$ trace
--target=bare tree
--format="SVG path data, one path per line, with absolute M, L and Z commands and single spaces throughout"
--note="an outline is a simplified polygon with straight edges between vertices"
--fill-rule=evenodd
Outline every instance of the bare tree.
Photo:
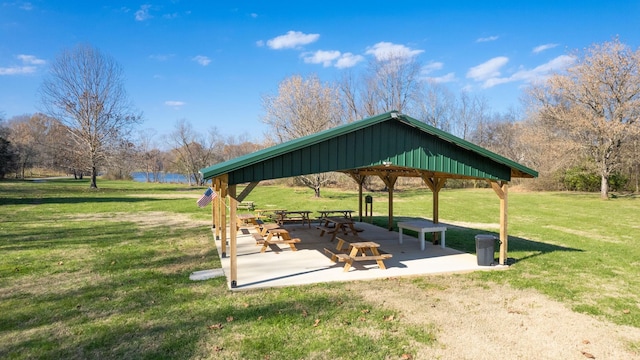
M 12 171 L 16 168 L 16 155 L 15 150 L 13 145 L 9 139 L 10 135 L 10 129 L 3 124 L 4 120 L 0 112 L 0 179 L 4 179 L 6 174 Z
M 263 107 L 266 113 L 262 121 L 269 126 L 271 139 L 276 143 L 281 143 L 293 139 L 316 133 L 336 126 L 343 122 L 341 105 L 336 87 L 331 85 L 321 83 L 316 75 L 306 78 L 296 75 L 282 81 L 279 86 L 278 94 L 263 96 Z M 320 188 L 332 178 L 327 174 L 316 174 L 308 176 L 301 176 L 296 179 L 314 190 L 316 198 L 320 196 Z
M 372 116 L 385 112 L 395 110 L 402 112 L 410 112 L 416 107 L 415 102 L 420 100 L 424 83 L 420 76 L 421 72 L 421 65 L 414 56 L 389 53 L 381 55 L 370 61 L 367 70 L 359 79 L 355 80 L 351 74 L 344 77 L 340 84 L 340 89 L 344 103 L 345 113 L 360 118 Z
M 268 125 L 270 131 L 268 135 L 275 143 L 279 143 L 315 133 L 336 126 L 342 122 L 341 110 L 336 88 L 332 85 L 322 84 L 315 74 L 305 79 L 297 74 L 279 83 L 278 93 L 274 95 L 266 95 L 262 97 L 263 108 L 265 113 L 261 121 Z
M 261 146 L 250 141 L 248 134 L 245 133 L 237 137 L 233 136 L 228 136 L 224 142 L 224 146 L 222 152 L 222 161 L 233 159 L 240 156 L 254 152 L 261 149 Z
M 154 140 L 157 132 L 153 129 L 145 129 L 139 133 L 137 144 L 136 158 L 139 169 L 145 172 L 146 182 L 158 182 L 160 178 L 160 173 L 163 169 L 162 153 L 158 148 Z
M 109 147 L 129 135 L 131 128 L 141 120 L 141 115 L 134 112 L 132 104 L 124 88 L 124 77 L 122 69 L 113 58 L 88 45 L 80 45 L 71 50 L 64 50 L 51 65 L 49 75 L 43 82 L 41 89 L 42 104 L 49 115 L 60 120 L 68 127 L 79 150 L 88 160 L 91 173 L 91 188 L 97 188 L 96 179 L 100 167 L 106 158 L 106 152 Z
M 583 53 L 575 56 L 576 62 L 565 74 L 554 74 L 541 86 L 536 86 L 531 89 L 531 95 L 536 102 L 541 118 L 547 126 L 560 128 L 568 140 L 580 145 L 596 164 L 601 177 L 601 198 L 607 199 L 609 191 L 609 179 L 613 172 L 619 169 L 621 150 L 624 144 L 638 132 L 638 123 L 640 115 L 640 50 L 634 51 L 617 39 L 600 45 L 595 44 Z
M 451 131 L 452 126 L 455 122 L 456 108 L 456 102 L 455 95 L 448 90 L 444 85 L 433 82 L 426 82 L 418 94 L 418 98 L 414 99 L 414 116 L 419 119 L 430 125 L 445 131 Z
M 212 129 L 205 135 L 194 130 L 190 122 L 185 119 L 181 119 L 176 122 L 175 130 L 168 136 L 168 140 L 173 146 L 171 150 L 174 156 L 174 166 L 178 171 L 186 176 L 190 185 L 202 185 L 204 181 L 201 176 L 199 170 L 212 164 L 222 161 L 223 157 L 216 149 L 222 149 L 223 145 L 217 132 L 216 129 Z

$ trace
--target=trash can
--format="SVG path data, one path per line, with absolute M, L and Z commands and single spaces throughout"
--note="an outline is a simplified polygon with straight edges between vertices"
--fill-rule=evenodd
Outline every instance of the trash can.
M 494 262 L 494 257 L 496 237 L 493 235 L 481 234 L 475 236 L 476 247 L 477 261 L 478 266 L 491 266 Z

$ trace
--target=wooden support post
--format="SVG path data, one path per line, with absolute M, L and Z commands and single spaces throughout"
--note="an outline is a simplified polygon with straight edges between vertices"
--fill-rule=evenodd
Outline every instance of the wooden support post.
M 230 278 L 231 288 L 237 287 L 237 224 L 237 217 L 236 210 L 238 201 L 236 198 L 236 184 L 229 186 L 230 225 L 230 270 Z
M 361 180 L 358 185 L 359 185 L 359 198 L 358 196 L 359 202 L 359 222 L 362 222 L 363 214 L 363 184 Z
M 227 229 L 227 219 L 226 202 L 228 187 L 228 175 L 224 174 L 221 179 L 221 188 L 219 196 L 221 204 L 220 209 L 220 216 L 221 244 L 221 248 L 222 252 L 221 257 L 226 257 Z
M 221 194 L 221 182 L 219 178 L 215 178 L 214 183 L 215 184 L 214 191 L 216 191 L 218 196 L 214 200 L 216 212 L 214 221 L 215 221 L 215 240 L 221 240 L 221 204 L 224 200 Z
M 362 198 L 363 192 L 363 184 L 366 178 L 366 175 L 359 174 L 357 171 L 351 171 L 346 173 L 358 184 L 359 188 L 359 221 L 362 222 L 363 215 L 362 214 L 363 211 L 362 206 L 363 196 Z
M 508 235 L 507 231 L 508 219 L 508 182 L 504 181 L 499 182 L 495 181 L 490 181 L 491 186 L 500 199 L 500 242 L 499 265 L 507 265 L 508 253 Z
M 394 174 L 388 173 L 380 173 L 380 177 L 387 187 L 388 191 L 388 230 L 391 231 L 393 230 L 393 196 L 395 184 L 397 180 L 398 176 Z
M 213 231 L 213 237 L 214 241 L 216 236 L 215 232 L 216 224 L 216 199 L 218 198 L 215 186 L 213 186 L 213 180 L 211 180 L 211 187 L 215 193 L 216 196 L 211 203 L 211 228 Z
M 433 196 L 432 211 L 432 220 L 434 224 L 439 223 L 439 192 L 443 187 L 447 179 L 444 178 L 430 177 L 426 174 L 422 174 L 422 179 L 432 192 Z M 436 244 L 438 242 L 437 233 L 433 232 L 433 244 Z

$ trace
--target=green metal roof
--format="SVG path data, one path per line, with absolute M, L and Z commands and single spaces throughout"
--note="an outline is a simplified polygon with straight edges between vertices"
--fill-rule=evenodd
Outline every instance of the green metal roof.
M 476 145 L 405 115 L 392 111 L 293 140 L 199 170 L 206 180 L 227 174 L 229 185 L 332 171 L 349 171 L 376 167 L 382 169 L 386 165 L 392 164 L 395 169 L 403 168 L 436 173 L 452 178 L 474 178 L 510 181 L 512 177 L 537 177 L 538 172 Z

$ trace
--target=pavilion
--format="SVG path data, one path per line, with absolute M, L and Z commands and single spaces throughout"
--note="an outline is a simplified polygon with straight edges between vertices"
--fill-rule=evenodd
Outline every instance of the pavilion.
M 473 179 L 487 181 L 500 199 L 500 234 L 499 265 L 506 265 L 508 246 L 508 184 L 514 178 L 533 178 L 538 176 L 536 171 L 483 148 L 396 111 L 391 111 L 280 144 L 199 170 L 205 180 L 212 179 L 212 186 L 218 195 L 212 204 L 212 220 L 217 238 L 226 239 L 229 235 L 231 286 L 237 287 L 236 232 L 226 230 L 236 228 L 237 217 L 236 213 L 237 203 L 243 201 L 260 181 L 333 171 L 348 174 L 359 186 L 359 214 L 362 218 L 363 195 L 363 183 L 367 176 L 377 176 L 387 185 L 389 200 L 389 230 L 393 225 L 393 197 L 396 180 L 400 177 L 420 177 L 433 193 L 433 222 L 438 224 L 438 195 L 447 179 Z M 236 190 L 237 184 L 248 184 L 239 195 Z M 222 241 L 222 257 L 226 256 L 226 241 Z M 227 215 L 226 198 L 229 202 L 229 224 L 226 223 Z

